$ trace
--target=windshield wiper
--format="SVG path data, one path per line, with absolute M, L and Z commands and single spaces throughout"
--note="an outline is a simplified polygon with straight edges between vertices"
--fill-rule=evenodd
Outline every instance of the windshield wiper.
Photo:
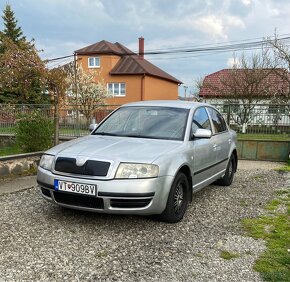
M 152 137 L 140 135 L 141 134 L 128 134 L 126 135 L 122 135 L 122 137 L 126 137 L 141 138 L 150 138 L 151 140 Z
M 114 133 L 104 132 L 94 132 L 93 135 L 97 135 L 108 136 L 121 136 L 119 135 Z
M 147 136 L 135 134 L 128 134 L 126 135 L 121 135 L 119 136 L 126 137 L 140 138 L 153 139 L 163 139 L 165 138 L 154 136 Z

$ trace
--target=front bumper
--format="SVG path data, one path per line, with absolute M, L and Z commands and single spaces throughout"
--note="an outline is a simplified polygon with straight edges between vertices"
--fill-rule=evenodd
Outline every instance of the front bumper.
M 173 176 L 168 176 L 146 179 L 119 179 L 103 180 L 87 179 L 71 177 L 56 175 L 49 171 L 43 169 L 38 167 L 37 182 L 41 189 L 42 196 L 47 200 L 61 206 L 76 209 L 103 213 L 118 214 L 134 214 L 143 215 L 158 214 L 162 213 L 166 206 L 168 196 L 173 180 Z M 92 184 L 97 185 L 97 191 L 96 196 L 88 196 L 79 194 L 55 191 L 54 188 L 54 180 L 56 179 L 66 181 L 77 182 L 85 184 Z

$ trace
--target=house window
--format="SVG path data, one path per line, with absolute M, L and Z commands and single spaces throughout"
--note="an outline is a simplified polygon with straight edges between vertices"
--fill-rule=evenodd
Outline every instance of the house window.
M 109 83 L 108 82 L 107 87 L 109 94 L 113 95 L 113 97 L 122 97 L 126 96 L 126 83 Z
M 268 113 L 271 114 L 282 114 L 286 113 L 286 106 L 280 105 L 269 105 L 268 109 Z
M 88 60 L 88 67 L 91 68 L 99 68 L 100 66 L 100 58 L 98 57 L 89 57 Z
M 235 103 L 225 104 L 223 106 L 222 112 L 225 113 L 230 113 L 228 112 L 234 113 L 238 113 L 240 111 L 240 107 L 239 103 L 233 102 Z

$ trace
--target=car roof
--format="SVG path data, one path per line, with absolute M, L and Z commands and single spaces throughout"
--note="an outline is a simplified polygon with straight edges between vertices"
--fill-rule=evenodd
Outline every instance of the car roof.
M 195 108 L 199 106 L 210 106 L 210 105 L 206 103 L 194 102 L 190 101 L 170 100 L 152 100 L 148 101 L 144 101 L 136 102 L 125 104 L 121 107 L 134 106 L 150 106 L 169 107 L 179 108 L 190 109 Z

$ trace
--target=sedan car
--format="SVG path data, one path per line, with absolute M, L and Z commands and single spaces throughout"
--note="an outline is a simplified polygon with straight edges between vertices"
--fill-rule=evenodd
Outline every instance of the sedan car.
M 127 104 L 120 107 L 106 118 L 87 136 L 63 143 L 50 149 L 43 154 L 38 168 L 37 181 L 44 199 L 64 207 L 97 212 L 115 214 L 157 215 L 161 220 L 173 223 L 182 219 L 194 193 L 214 182 L 227 186 L 232 183 L 238 162 L 236 144 L 236 133 L 229 128 L 221 114 L 211 105 L 202 103 L 175 101 L 147 101 Z

